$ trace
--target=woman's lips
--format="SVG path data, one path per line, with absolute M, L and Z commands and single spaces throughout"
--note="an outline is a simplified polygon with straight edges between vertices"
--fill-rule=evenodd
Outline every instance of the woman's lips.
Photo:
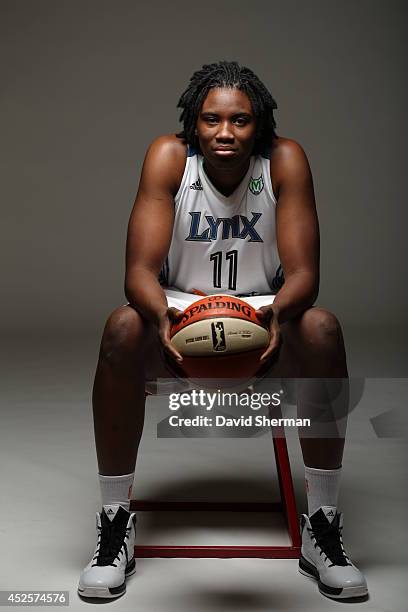
M 232 149 L 215 149 L 214 152 L 217 156 L 223 156 L 227 157 L 235 155 L 236 151 Z

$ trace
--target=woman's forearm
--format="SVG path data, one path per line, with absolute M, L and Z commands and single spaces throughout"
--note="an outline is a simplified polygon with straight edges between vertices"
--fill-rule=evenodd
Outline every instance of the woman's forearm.
M 283 323 L 294 318 L 313 305 L 317 297 L 319 284 L 314 274 L 300 270 L 298 273 L 294 273 L 287 277 L 284 284 L 276 296 L 272 306 L 274 314 L 279 324 Z
M 150 270 L 142 268 L 135 268 L 132 272 L 127 274 L 125 282 L 125 294 L 131 306 L 137 310 L 148 320 L 157 324 L 160 317 L 168 309 L 167 300 L 164 291 L 159 282 L 156 274 Z

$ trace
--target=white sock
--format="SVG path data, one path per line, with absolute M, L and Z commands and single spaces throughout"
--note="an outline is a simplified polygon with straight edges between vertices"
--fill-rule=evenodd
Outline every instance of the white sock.
M 118 504 L 128 511 L 129 511 L 130 501 L 134 476 L 134 472 L 130 474 L 124 475 L 107 476 L 99 474 L 98 475 L 100 486 L 102 501 L 103 506 L 107 505 Z
M 305 476 L 308 507 L 308 513 L 310 517 L 316 510 L 322 506 L 330 506 L 337 507 L 338 496 L 340 487 L 340 482 L 342 467 L 331 470 L 327 470 L 312 468 L 305 466 Z

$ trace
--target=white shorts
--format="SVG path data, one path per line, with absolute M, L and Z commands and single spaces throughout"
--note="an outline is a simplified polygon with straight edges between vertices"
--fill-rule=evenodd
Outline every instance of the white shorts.
M 146 354 L 146 381 L 145 386 L 146 392 L 153 394 L 160 393 L 167 393 L 180 392 L 183 390 L 187 390 L 192 387 L 187 380 L 177 378 L 169 365 L 158 337 L 158 335 L 149 347 Z M 194 302 L 199 300 L 203 297 L 195 294 L 185 293 L 173 288 L 164 289 L 169 307 L 173 307 L 183 311 Z M 254 295 L 249 296 L 242 296 L 242 299 L 256 309 L 273 303 L 275 295 Z M 221 293 L 218 295 L 225 295 Z

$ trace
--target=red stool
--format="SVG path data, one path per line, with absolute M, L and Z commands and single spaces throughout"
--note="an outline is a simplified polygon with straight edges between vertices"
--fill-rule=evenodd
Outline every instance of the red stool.
M 283 512 L 291 545 L 279 546 L 202 546 L 184 545 L 180 546 L 168 545 L 135 545 L 135 556 L 139 558 L 151 558 L 155 557 L 176 558 L 299 558 L 301 545 L 298 516 L 285 434 L 283 426 L 271 427 L 280 492 L 281 501 L 276 503 L 268 502 L 213 502 L 191 501 L 155 501 L 131 500 L 129 508 L 133 511 L 197 511 L 258 512 Z M 281 418 L 280 407 L 274 414 L 275 418 Z

